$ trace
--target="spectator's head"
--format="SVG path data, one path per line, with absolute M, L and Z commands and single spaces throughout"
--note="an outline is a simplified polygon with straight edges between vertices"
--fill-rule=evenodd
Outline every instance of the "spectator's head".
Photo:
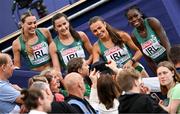
M 83 77 L 79 74 L 74 72 L 67 74 L 64 79 L 64 83 L 67 90 L 70 95 L 72 95 L 82 98 L 84 98 L 85 88 Z
M 48 81 L 44 76 L 38 75 L 36 75 L 34 76 L 30 78 L 29 77 L 28 83 L 28 87 L 30 87 L 34 82 L 41 81 L 47 83 L 48 83 Z
M 127 92 L 131 91 L 140 92 L 140 86 L 142 82 L 141 81 L 141 77 L 139 73 L 140 72 L 138 72 L 134 69 L 125 69 L 127 70 L 123 70 L 117 74 L 116 79 L 117 84 L 120 90 L 123 91 Z
M 171 47 L 168 55 L 169 55 L 170 59 L 174 64 L 175 66 L 180 67 L 180 45 L 175 45 Z M 179 51 L 178 52 L 178 50 L 179 50 Z
M 74 58 L 69 61 L 67 65 L 67 69 L 68 73 L 75 72 L 80 74 L 84 77 L 89 75 L 89 67 L 86 61 L 84 61 L 86 60 L 80 57 L 76 58 Z
M 61 72 L 58 71 L 54 69 L 52 69 L 50 73 L 50 75 L 52 75 L 56 80 L 56 82 L 59 88 L 60 88 L 60 87 L 62 83 L 61 83 L 63 79 Z
M 28 110 L 30 110 L 35 109 L 40 111 L 47 112 L 51 111 L 51 104 L 53 100 L 53 96 L 49 88 L 49 84 L 42 82 L 34 82 L 31 87 L 27 90 L 23 90 L 22 93 L 25 96 L 23 97 L 24 103 L 25 105 Z
M 52 68 L 48 68 L 50 69 L 47 69 L 43 71 L 42 71 L 40 75 L 41 75 L 47 78 L 48 82 L 50 85 L 51 91 L 53 89 L 54 91 L 55 87 L 57 90 L 60 86 L 61 84 L 59 83 L 63 80 L 62 75 L 61 73 Z
M 59 82 L 55 76 L 53 75 L 47 74 L 43 76 L 47 79 L 50 86 L 51 91 L 54 92 L 59 92 Z
M 158 65 L 157 70 L 157 75 L 159 79 L 161 88 L 161 92 L 164 94 L 167 94 L 169 86 L 172 85 L 173 85 L 177 82 L 180 82 L 180 76 L 178 72 L 177 72 L 175 67 L 174 64 L 168 61 L 162 61 L 164 62 L 160 62 Z
M 107 110 L 108 109 L 109 109 L 113 107 L 114 99 L 118 98 L 119 94 L 119 91 L 117 86 L 111 75 L 109 74 L 100 73 L 100 76 L 97 81 L 97 89 L 98 97 L 100 101 L 100 103 L 104 104 Z
M 0 76 L 1 80 L 5 80 L 9 79 L 12 75 L 14 68 L 14 66 L 11 58 L 10 55 L 4 53 L 0 53 Z
M 31 86 L 30 89 L 38 89 L 46 91 L 46 92 L 49 96 L 49 98 L 52 98 L 53 96 L 48 83 L 47 83 L 40 81 L 36 81 L 38 82 L 34 82 Z

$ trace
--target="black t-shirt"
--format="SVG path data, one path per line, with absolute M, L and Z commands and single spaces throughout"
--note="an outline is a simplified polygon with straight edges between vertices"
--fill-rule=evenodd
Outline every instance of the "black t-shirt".
M 78 112 L 74 107 L 69 104 L 65 102 L 52 102 L 51 107 L 52 108 L 50 114 L 53 113 L 78 113 Z
M 119 113 L 168 113 L 162 109 L 158 104 L 158 103 L 153 100 L 149 95 L 145 94 L 131 93 L 133 94 L 129 94 L 121 95 L 119 98 L 119 100 L 120 104 L 118 109 L 119 111 Z

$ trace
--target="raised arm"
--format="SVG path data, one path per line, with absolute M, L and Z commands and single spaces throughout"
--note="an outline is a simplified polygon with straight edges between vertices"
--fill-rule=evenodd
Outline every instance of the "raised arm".
M 171 97 L 171 101 L 169 105 L 171 106 L 169 106 L 170 108 L 170 112 L 168 113 L 173 114 L 179 113 L 180 99 L 180 92 L 179 91 L 180 87 L 177 83 L 174 88 L 174 90 Z
M 156 67 L 157 67 L 153 61 L 151 60 L 153 59 L 151 59 L 147 56 L 144 54 L 143 55 L 144 57 L 147 62 L 149 67 L 153 70 L 154 73 L 156 73 Z M 137 41 L 134 35 L 132 34 L 131 33 L 131 37 L 133 41 L 136 45 L 137 47 L 138 45 L 138 47 L 141 51 L 142 52 L 143 52 L 141 47 L 139 43 Z
M 81 37 L 82 43 L 83 41 L 84 46 L 88 52 L 89 53 L 89 57 L 87 61 L 88 64 L 91 64 L 92 62 L 93 57 L 92 56 L 92 46 L 90 41 L 87 35 L 83 32 L 78 32 Z
M 138 61 L 142 56 L 142 54 L 140 50 L 135 44 L 131 38 L 131 37 L 128 33 L 124 32 L 121 32 L 121 36 L 123 40 L 131 49 L 135 51 L 135 53 L 133 57 L 131 58 L 134 59 L 136 61 Z
M 57 49 L 55 43 L 54 44 L 53 40 L 49 46 L 49 51 L 52 61 L 53 67 L 56 71 L 61 72 L 60 64 L 59 61 L 57 53 Z
M 131 67 L 132 66 L 134 62 L 138 61 L 142 56 L 142 54 L 140 50 L 134 43 L 129 34 L 125 32 L 118 32 L 125 44 L 127 44 L 134 52 L 135 50 L 135 53 L 131 60 L 130 60 L 122 67 Z
M 170 43 L 167 36 L 165 31 L 159 20 L 153 17 L 152 17 L 148 18 L 148 20 L 149 24 L 159 37 L 162 45 L 169 51 L 170 47 Z
M 178 99 L 174 100 L 172 100 L 170 107 L 170 112 L 168 113 L 173 114 L 174 114 L 178 113 L 178 108 L 180 105 L 180 100 Z
M 94 63 L 100 60 L 100 51 L 97 41 L 93 46 L 92 52 L 93 56 L 93 63 Z
M 17 37 L 17 39 L 13 41 L 12 47 L 14 59 L 14 66 L 20 68 L 21 67 L 20 54 L 20 47 L 19 40 Z

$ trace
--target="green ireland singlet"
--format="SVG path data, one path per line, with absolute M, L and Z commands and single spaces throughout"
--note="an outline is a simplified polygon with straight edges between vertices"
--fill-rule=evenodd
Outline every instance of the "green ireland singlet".
M 99 40 L 98 39 L 98 43 L 100 50 L 101 55 L 105 61 L 107 61 L 113 59 L 116 63 L 119 68 L 121 68 L 126 62 L 132 58 L 132 56 L 127 46 L 126 46 L 124 43 L 122 47 L 116 46 L 113 47 L 108 49 L 108 48 L 105 47 L 103 43 Z
M 158 35 L 152 30 L 152 29 L 148 23 L 147 19 L 146 18 L 144 22 L 147 32 L 147 36 L 146 38 L 142 38 L 138 32 L 136 28 L 133 31 L 133 33 L 136 38 L 138 42 L 141 46 L 143 53 L 149 57 L 154 61 L 157 63 L 162 59 L 165 58 L 167 58 L 165 46 L 164 48 L 160 43 L 160 38 L 156 36 Z
M 71 44 L 70 45 L 66 45 L 62 44 L 63 43 L 59 40 L 58 36 L 54 38 L 54 42 L 56 45 L 57 51 L 59 58 L 60 64 L 64 67 L 62 68 L 66 68 L 67 65 L 70 59 L 71 60 L 72 58 L 76 58 L 79 57 L 85 58 L 85 53 L 83 48 L 83 44 L 81 40 L 75 41 Z
M 28 55 L 26 51 L 26 46 L 24 41 L 23 40 L 22 36 L 23 35 L 19 36 L 19 43 L 20 41 L 21 48 L 20 52 L 25 59 L 26 60 L 27 60 L 28 65 L 31 69 L 34 68 L 41 66 L 47 63 L 49 63 L 50 59 L 49 50 L 48 52 L 48 47 L 47 38 L 43 35 L 39 29 L 36 29 L 36 33 L 38 37 L 38 41 L 32 45 L 31 44 L 32 51 L 33 49 L 33 53 L 32 55 Z

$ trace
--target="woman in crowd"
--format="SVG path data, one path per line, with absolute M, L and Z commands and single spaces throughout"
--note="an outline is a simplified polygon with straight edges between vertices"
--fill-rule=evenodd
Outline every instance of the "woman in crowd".
M 113 79 L 112 75 L 111 75 L 108 73 L 100 73 L 93 71 L 91 72 L 90 77 L 92 81 L 91 93 L 90 96 L 89 100 L 91 105 L 97 110 L 98 110 L 100 114 L 105 114 L 109 113 L 114 114 L 118 114 L 118 111 L 119 101 L 116 99 L 120 96 L 118 88 L 114 80 Z M 99 79 L 98 77 L 99 74 Z
M 56 71 L 61 71 L 66 70 L 66 67 L 69 60 L 73 58 L 81 57 L 87 59 L 87 63 L 90 64 L 92 60 L 91 52 L 92 50 L 92 46 L 87 36 L 84 32 L 80 31 L 75 31 L 73 27 L 71 25 L 66 15 L 59 13 L 52 18 L 52 23 L 56 32 L 57 32 L 57 35 L 54 40 L 55 41 L 50 44 L 50 52 L 52 59 L 54 69 L 58 70 Z M 89 58 L 86 56 L 85 52 L 86 50 L 89 54 L 90 55 Z
M 136 62 L 141 58 L 142 54 L 138 47 L 135 45 L 128 34 L 122 31 L 119 31 L 111 27 L 108 23 L 104 21 L 101 17 L 95 16 L 89 20 L 89 25 L 92 32 L 95 36 L 99 38 L 97 42 L 93 45 L 93 63 L 94 63 L 100 60 L 100 56 L 101 57 L 106 61 L 108 61 L 112 59 L 115 61 L 116 61 L 118 67 L 127 68 L 133 67 L 140 72 L 141 72 L 142 76 L 147 77 L 148 75 L 142 65 L 140 63 Z M 132 54 L 131 54 L 128 47 L 129 47 L 136 52 L 135 53 L 133 57 Z
M 44 78 L 45 76 L 48 81 L 50 88 L 50 89 L 52 92 L 54 96 L 54 101 L 59 102 L 60 102 L 64 101 L 64 97 L 60 92 L 60 86 L 59 82 L 60 84 L 59 79 L 54 75 L 46 74 L 45 73 Z
M 167 96 L 169 99 L 169 103 L 167 107 L 164 106 L 162 101 L 161 103 L 160 103 L 163 108 L 169 113 L 171 114 L 180 113 L 180 84 L 179 85 L 180 80 L 180 76 L 176 70 L 176 69 L 172 63 L 167 61 L 163 61 L 165 62 L 162 62 L 158 64 L 157 73 L 158 78 L 159 78 L 161 90 L 162 94 L 168 95 Z
M 45 77 L 47 80 L 49 84 L 50 88 L 50 89 L 52 92 L 54 96 L 54 101 L 59 102 L 60 102 L 64 101 L 64 97 L 61 93 L 61 87 L 60 89 L 61 85 L 61 82 L 63 82 L 63 78 L 62 78 L 61 74 L 52 68 L 45 70 L 41 72 L 40 76 Z
M 132 6 L 127 10 L 126 14 L 125 14 L 127 18 L 129 23 L 134 27 L 134 29 L 132 33 L 132 38 L 135 43 L 141 50 L 146 60 L 153 71 L 155 72 L 157 67 L 156 65 L 160 62 L 166 60 L 167 60 L 167 53 L 170 48 L 170 44 L 165 32 L 165 31 L 158 19 L 151 17 L 145 18 L 145 17 L 138 7 L 134 6 Z
M 21 55 L 23 56 L 31 69 L 34 70 L 41 71 L 45 69 L 50 67 L 50 57 L 49 53 L 48 46 L 52 40 L 51 34 L 50 33 L 48 29 L 44 28 L 37 28 L 36 19 L 36 17 L 32 15 L 32 14 L 28 12 L 29 13 L 24 13 L 21 17 L 21 27 L 22 27 L 21 31 L 21 35 L 14 41 L 12 46 L 13 48 L 14 59 L 14 63 L 15 67 L 21 67 Z
M 60 87 L 64 86 L 63 78 L 61 72 L 56 71 L 54 68 L 51 68 L 44 70 L 39 74 L 43 76 L 46 75 L 52 75 L 57 81 L 58 87 L 62 86 Z

